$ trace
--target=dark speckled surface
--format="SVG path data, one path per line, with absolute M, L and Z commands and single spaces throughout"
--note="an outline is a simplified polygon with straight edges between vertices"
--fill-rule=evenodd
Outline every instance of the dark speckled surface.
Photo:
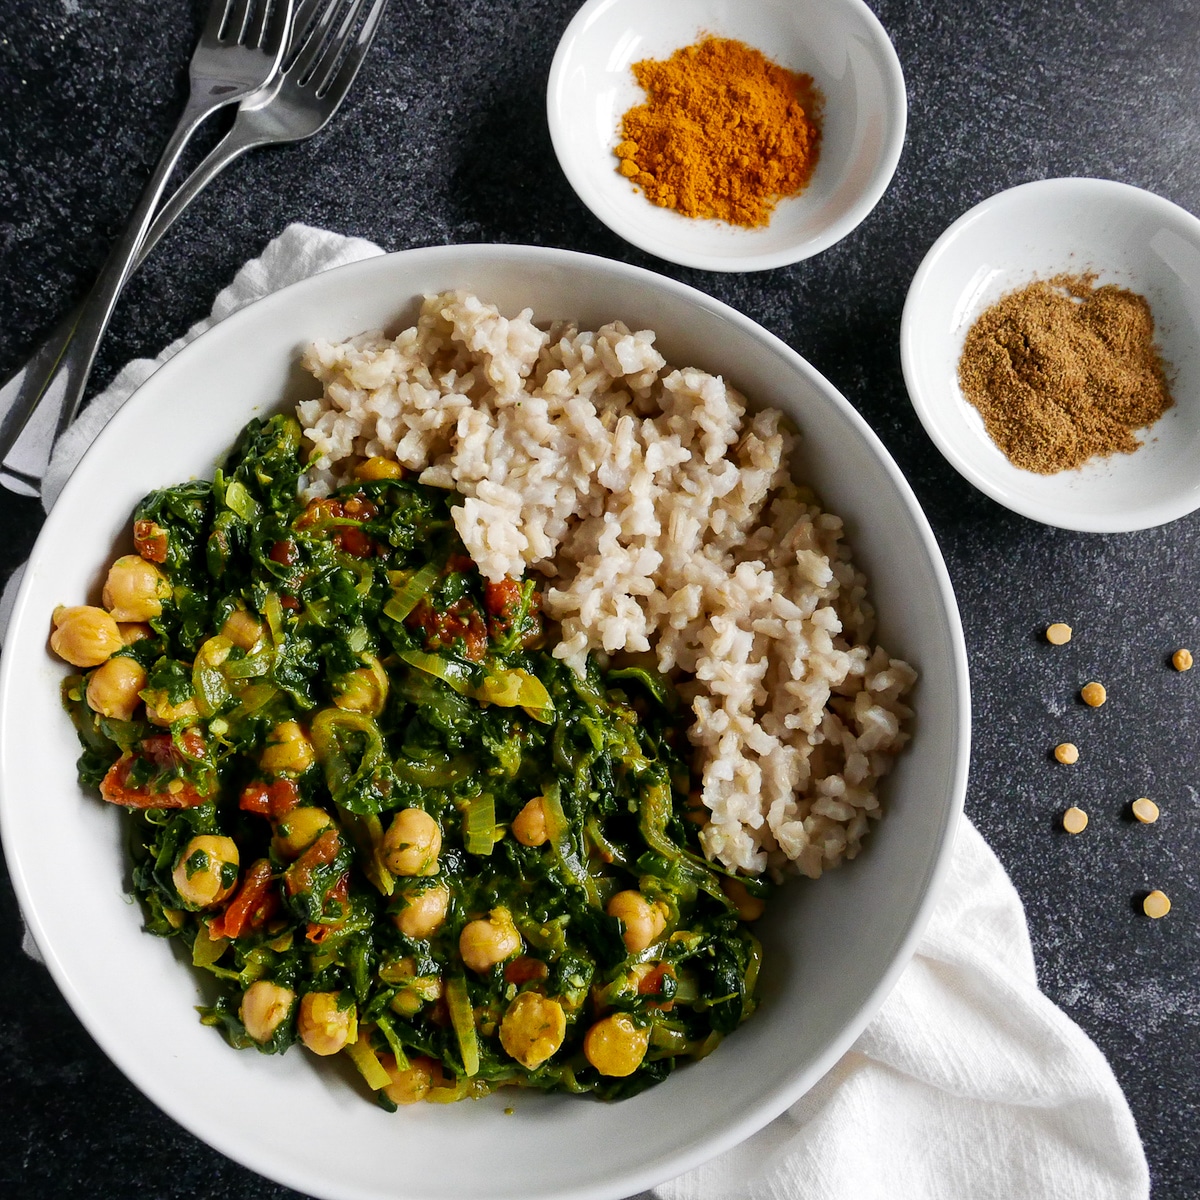
M 738 277 L 676 269 L 633 250 L 594 221 L 570 190 L 553 160 L 542 101 L 549 61 L 575 0 L 395 0 L 389 21 L 338 124 L 309 143 L 254 153 L 209 189 L 133 281 L 119 307 L 92 383 L 98 390 L 130 356 L 152 354 L 201 316 L 237 267 L 293 219 L 372 238 L 388 249 L 462 241 L 528 242 L 570 247 L 648 265 L 727 300 L 785 339 L 839 386 L 881 435 L 926 506 L 958 590 L 972 663 L 976 737 L 968 810 L 1009 870 L 1026 904 L 1042 986 L 1107 1052 L 1148 1147 L 1156 1200 L 1200 1195 L 1200 759 L 1200 670 L 1179 676 L 1166 661 L 1178 644 L 1200 649 L 1200 516 L 1138 534 L 1098 537 L 1046 529 L 1002 510 L 958 478 L 928 442 L 907 401 L 899 366 L 898 327 L 908 281 L 935 236 L 970 205 L 1007 186 L 1051 175 L 1094 175 L 1130 182 L 1200 211 L 1200 16 L 1192 0 L 880 0 L 873 6 L 896 43 L 911 96 L 908 140 L 895 181 L 869 220 L 834 249 L 788 269 Z M 175 120 L 201 9 L 185 0 L 0 0 L 0 373 L 7 375 L 92 278 Z M 41 968 L 22 957 L 13 892 L 0 874 L 0 1196 L 19 1198 L 292 1196 L 206 1149 L 138 1094 L 90 1041 Z M 0 569 L 6 575 L 30 551 L 40 520 L 36 505 L 0 491 Z M 1160 923 L 1138 916 L 1136 900 L 1153 886 L 1167 891 L 1175 907 Z M 1157 798 L 1164 815 L 1153 828 L 1132 823 L 1127 804 L 1143 793 Z M 1092 814 L 1084 837 L 1062 835 L 1056 818 L 1072 802 Z M 1077 701 L 1077 687 L 1093 677 L 1109 686 L 1110 703 L 1094 712 Z M 1069 647 L 1049 648 L 1039 630 L 1059 618 L 1077 629 Z M 1048 749 L 1066 738 L 1082 747 L 1076 768 L 1056 767 Z

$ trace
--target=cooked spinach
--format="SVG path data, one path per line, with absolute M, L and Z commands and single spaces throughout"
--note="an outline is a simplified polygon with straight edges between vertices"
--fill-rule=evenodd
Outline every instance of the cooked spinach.
M 111 722 L 88 707 L 85 675 L 63 685 L 83 743 L 79 777 L 130 810 L 134 885 L 151 932 L 184 940 L 196 965 L 220 981 L 222 996 L 201 1015 L 233 1044 L 275 1054 L 299 1038 L 319 1053 L 345 1049 L 383 1104 L 478 1095 L 505 1084 L 622 1098 L 662 1079 L 676 1064 L 706 1055 L 753 1010 L 759 945 L 740 918 L 727 879 L 701 854 L 689 791 L 689 746 L 673 684 L 640 664 L 576 672 L 552 655 L 534 581 L 485 582 L 454 533 L 454 495 L 400 477 L 368 478 L 308 504 L 296 498 L 303 465 L 295 420 L 252 421 L 212 483 L 192 482 L 150 494 L 134 513 L 136 544 L 170 582 L 171 598 L 128 651 L 148 672 L 143 705 L 131 721 Z

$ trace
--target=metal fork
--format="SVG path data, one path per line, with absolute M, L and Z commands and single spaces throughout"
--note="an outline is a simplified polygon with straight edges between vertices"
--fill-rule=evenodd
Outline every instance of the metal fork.
M 382 20 L 388 0 L 316 0 L 303 0 L 296 12 L 282 72 L 265 87 L 241 101 L 235 123 L 223 139 L 160 208 L 133 265 L 135 271 L 182 212 L 217 174 L 248 150 L 261 145 L 301 140 L 319 132 L 334 116 L 353 83 Z M 20 494 L 37 495 L 39 491 L 26 464 L 47 461 L 57 433 L 53 417 L 37 409 L 0 468 L 0 484 Z M 37 370 L 40 362 L 48 370 L 70 341 L 76 322 L 76 314 L 69 314 L 32 358 L 23 371 Z M 16 376 L 0 389 L 0 412 L 9 393 L 20 384 L 21 376 Z
M 189 66 L 190 94 L 182 116 L 125 229 L 65 338 L 53 339 L 0 394 L 0 454 L 6 451 L 0 483 L 24 494 L 38 495 L 55 439 L 73 418 L 82 398 L 99 344 L 117 299 L 131 271 L 171 173 L 187 143 L 201 123 L 217 109 L 258 92 L 277 75 L 291 32 L 293 0 L 213 0 L 203 32 Z M 39 435 L 14 445 L 37 407 Z
M 346 0 L 302 0 L 296 11 L 292 41 L 284 60 L 284 69 L 274 81 L 242 103 L 232 129 L 161 208 L 148 235 L 140 262 L 188 205 L 212 179 L 246 151 L 260 146 L 303 140 L 319 132 L 335 114 L 354 81 L 371 44 L 390 0 L 350 0 L 340 21 L 337 12 L 346 5 Z

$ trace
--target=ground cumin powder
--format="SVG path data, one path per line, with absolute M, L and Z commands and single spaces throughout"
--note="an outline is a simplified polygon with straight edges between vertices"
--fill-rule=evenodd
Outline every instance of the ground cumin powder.
M 647 102 L 628 111 L 623 117 L 620 142 L 615 149 L 620 169 L 652 202 L 691 217 L 716 218 L 749 228 L 767 224 L 777 199 L 797 193 L 808 183 L 817 161 L 820 146 L 819 95 L 810 76 L 794 73 L 768 60 L 761 52 L 736 40 L 708 37 L 698 44 L 677 50 L 666 61 L 645 60 L 634 63 L 633 74 L 648 96 Z
M 1141 295 L 1111 284 L 1097 287 L 1093 275 L 1062 275 L 1038 281 L 1006 296 L 982 314 L 968 332 L 959 366 L 959 381 L 965 397 L 981 413 L 989 436 L 1016 466 L 1042 475 L 1079 467 L 1090 458 L 1134 451 L 1141 444 L 1133 434 L 1156 421 L 1173 402 L 1154 338 L 1154 322 L 1148 302 Z

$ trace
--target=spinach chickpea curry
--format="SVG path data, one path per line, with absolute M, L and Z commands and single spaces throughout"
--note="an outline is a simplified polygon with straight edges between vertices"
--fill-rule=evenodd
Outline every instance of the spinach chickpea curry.
M 450 516 L 458 495 L 410 481 L 392 461 L 366 460 L 354 483 L 309 504 L 299 499 L 301 429 L 290 416 L 250 422 L 213 482 L 189 482 L 149 494 L 133 514 L 134 553 L 112 563 L 100 607 L 59 608 L 51 648 L 83 672 L 66 678 L 62 694 L 83 742 L 79 779 L 129 811 L 134 884 L 149 932 L 180 940 L 220 992 L 200 1014 L 236 1047 L 281 1053 L 298 1040 L 316 1055 L 348 1054 L 383 1107 L 483 1095 L 505 1084 L 623 1098 L 663 1079 L 676 1065 L 705 1056 L 752 1011 L 761 948 L 746 923 L 762 913 L 766 884 L 734 877 L 701 853 L 698 797 L 689 775 L 686 715 L 669 681 L 641 664 L 589 661 L 583 675 L 553 657 L 534 581 L 485 582 L 463 548 Z

